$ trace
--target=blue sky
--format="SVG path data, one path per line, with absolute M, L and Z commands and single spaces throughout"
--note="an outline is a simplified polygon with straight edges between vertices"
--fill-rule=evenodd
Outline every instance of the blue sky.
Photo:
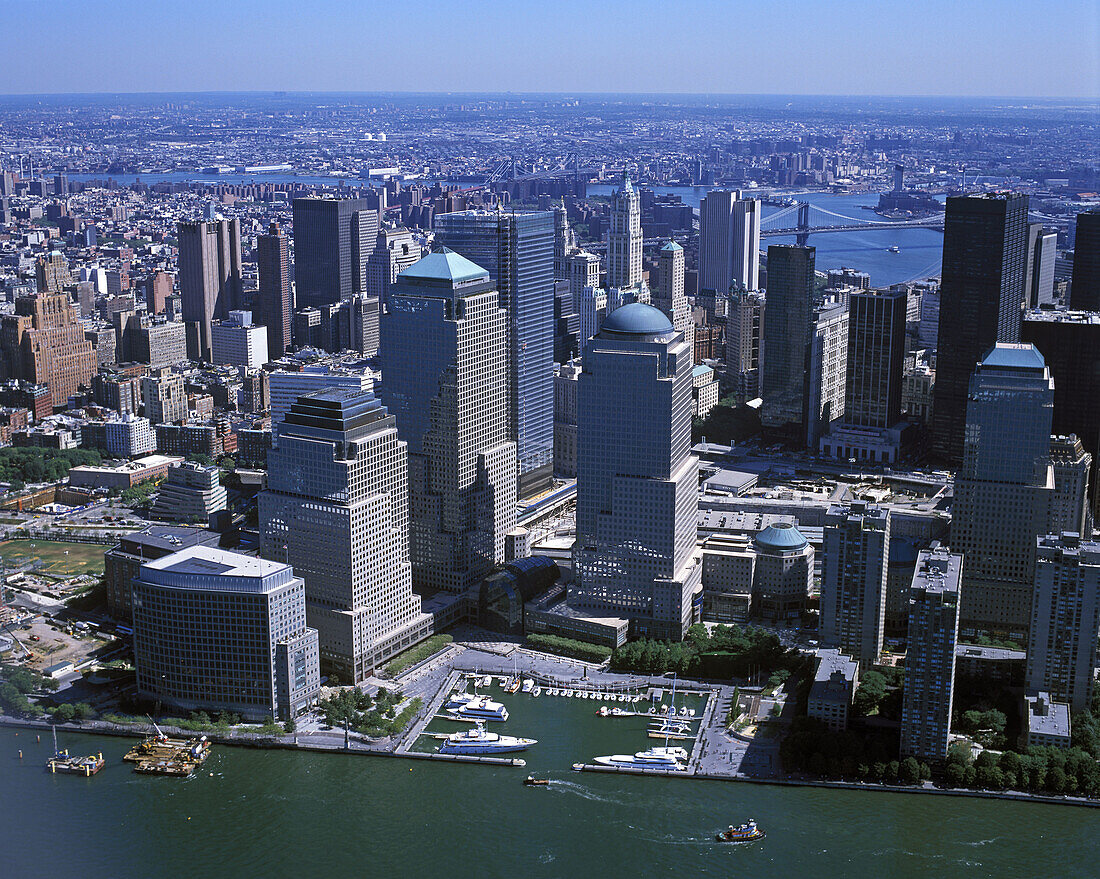
M 940 95 L 1097 97 L 1100 91 L 1100 0 L 764 0 L 717 2 L 710 0 L 541 0 L 412 0 L 361 0 L 189 0 L 182 2 L 115 0 L 5 0 L 0 3 L 0 93 L 286 90 L 383 91 L 538 91 Z

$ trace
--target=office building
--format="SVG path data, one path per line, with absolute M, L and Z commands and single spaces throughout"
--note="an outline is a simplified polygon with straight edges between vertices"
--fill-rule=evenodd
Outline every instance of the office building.
M 270 372 L 269 381 L 272 426 L 276 429 L 298 397 L 329 388 L 338 388 L 344 390 L 369 391 L 374 388 L 374 375 L 365 364 L 359 367 L 330 364 L 310 364 L 297 371 L 278 370 Z
M 901 756 L 931 763 L 941 763 L 947 756 L 952 713 L 959 606 L 964 556 L 939 548 L 920 551 L 909 598 L 908 644 L 901 728 Z
M 754 290 L 758 288 L 761 211 L 759 200 L 741 199 L 739 191 L 712 190 L 706 195 L 700 205 L 699 288 L 723 295 L 731 291 Z
M 941 285 L 941 299 L 933 424 L 933 450 L 945 462 L 957 463 L 962 460 L 969 384 L 975 365 L 996 342 L 1019 342 L 1021 307 L 1027 296 L 1024 289 L 1027 258 L 1028 196 L 1000 193 L 987 195 L 948 197 L 946 206 Z
M 170 471 L 166 479 L 161 483 L 157 497 L 152 506 L 151 516 L 156 519 L 170 522 L 206 525 L 213 513 L 226 509 L 228 504 L 227 490 L 221 485 L 219 468 L 213 465 L 207 466 L 198 463 L 186 462 Z
M 572 479 L 577 476 L 577 417 L 578 381 L 581 370 L 579 362 L 571 360 L 557 367 L 554 378 L 554 473 L 557 478 Z
M 608 232 L 608 250 L 607 283 L 609 288 L 628 288 L 640 285 L 643 279 L 642 270 L 642 259 L 643 239 L 639 195 L 632 185 L 629 176 L 624 172 L 621 188 L 614 191 L 611 200 L 610 222 Z
M 306 625 L 304 582 L 289 565 L 204 546 L 194 546 L 142 565 L 134 586 L 134 655 L 138 694 L 180 710 L 229 711 L 256 722 L 267 718 L 292 719 L 316 701 L 320 688 L 317 632 Z
M 988 352 L 971 379 L 963 463 L 956 477 L 950 547 L 965 556 L 964 590 L 960 613 L 961 625 L 968 629 L 992 629 L 1018 639 L 1026 634 L 1031 612 L 1036 537 L 1046 531 L 1054 483 L 1050 457 L 1051 420 L 1055 387 L 1041 354 L 1032 345 L 999 343 Z
M 847 376 L 844 415 L 845 424 L 861 427 L 883 429 L 893 427 L 901 420 L 902 402 L 902 383 L 906 342 L 906 294 L 899 290 L 869 290 L 851 293 L 849 297 L 849 333 L 847 357 Z
M 227 320 L 213 324 L 211 332 L 211 362 L 216 365 L 230 365 L 244 367 L 248 369 L 258 369 L 268 362 L 268 335 L 265 327 L 253 324 L 251 311 L 231 311 Z
M 1069 531 L 1084 535 L 1091 534 L 1092 518 L 1089 502 L 1089 481 L 1093 458 L 1085 449 L 1078 436 L 1051 436 L 1050 454 L 1053 471 L 1054 489 L 1050 499 L 1050 508 L 1046 528 L 1047 533 L 1058 534 Z
M 761 420 L 765 427 L 805 437 L 803 426 L 807 363 L 807 352 L 813 320 L 815 248 L 789 245 L 773 245 L 768 248 L 768 288 L 766 294 L 767 318 L 764 323 L 763 341 L 761 346 L 762 400 Z
M 107 456 L 127 459 L 157 451 L 157 446 L 155 433 L 147 418 L 135 416 L 132 411 L 107 420 L 85 422 L 81 429 L 81 443 L 84 447 L 102 450 Z
M 835 647 L 857 659 L 864 669 L 878 663 L 883 644 L 890 544 L 890 511 L 859 500 L 847 506 L 835 505 L 830 507 L 825 520 L 823 569 L 821 587 L 821 644 Z
M 569 598 L 594 615 L 616 615 L 629 618 L 636 633 L 650 637 L 680 639 L 701 614 L 701 566 L 695 552 L 698 509 L 698 459 L 691 454 L 692 352 L 664 314 L 652 306 L 636 303 L 621 307 L 607 316 L 599 333 L 587 343 L 578 388 L 578 458 L 576 536 L 574 555 L 575 584 Z
M 1054 701 L 1049 693 L 1039 691 L 1036 695 L 1024 695 L 1024 727 L 1022 741 L 1028 747 L 1049 747 L 1066 749 L 1072 746 L 1070 705 L 1066 703 Z
M 61 293 L 73 282 L 65 258 L 58 250 L 53 250 L 46 256 L 39 256 L 35 262 L 36 285 L 38 294 L 55 293 Z
M 600 258 L 596 255 L 583 250 L 572 252 L 567 258 L 569 287 L 574 304 L 586 288 L 599 288 L 600 268 Z M 587 341 L 587 337 L 582 339 L 582 343 Z
M 846 386 L 849 333 L 849 312 L 842 302 L 831 300 L 814 307 L 805 375 L 805 392 L 806 410 L 804 419 L 805 431 L 804 441 L 807 448 L 816 451 L 820 439 L 827 434 L 834 425 L 840 423 L 845 414 Z
M 509 313 L 508 368 L 510 437 L 517 445 L 519 492 L 524 497 L 549 486 L 553 471 L 554 213 L 549 211 L 521 214 L 509 214 L 485 211 L 465 211 L 438 215 L 435 219 L 436 244 L 450 249 L 486 271 L 499 292 L 500 306 Z
M 378 244 L 379 218 L 377 209 L 371 209 L 370 199 L 295 198 L 292 203 L 295 262 L 296 304 L 298 308 L 335 304 L 357 292 L 364 292 L 367 282 L 367 266 Z
M 395 419 L 370 391 L 327 389 L 299 397 L 279 428 L 278 447 L 268 453 L 268 489 L 259 495 L 259 525 L 262 556 L 287 562 L 305 579 L 307 620 L 318 630 L 322 665 L 346 683 L 360 683 L 382 662 L 431 633 L 431 618 L 421 613 L 420 600 L 412 593 L 409 557 L 409 504 L 407 444 L 399 440 Z
M 141 393 L 145 417 L 154 425 L 187 420 L 188 409 L 183 376 L 166 369 L 161 369 L 155 373 L 141 378 Z
M 716 534 L 707 537 L 703 544 L 701 553 L 702 569 L 701 578 L 704 620 L 726 623 L 747 621 L 751 615 L 756 563 L 756 553 L 748 536 Z
M 1049 535 L 1038 538 L 1031 623 L 1027 652 L 1026 685 L 1028 691 L 1048 691 L 1054 699 L 1069 703 L 1074 711 L 1087 709 L 1090 705 L 1094 686 L 1098 638 L 1100 634 L 1100 543 L 1082 539 L 1076 533 L 1067 532 L 1059 536 Z
M 1054 269 L 1057 256 L 1057 233 L 1052 230 L 1044 231 L 1041 224 L 1030 224 L 1028 230 L 1028 246 L 1025 288 L 1029 308 L 1036 308 L 1054 305 Z
M 660 248 L 658 259 L 658 290 L 652 294 L 651 304 L 660 309 L 671 321 L 675 330 L 683 335 L 691 351 L 694 352 L 694 323 L 690 306 L 684 292 L 684 250 L 676 241 L 669 241 Z
M 748 400 L 760 397 L 760 355 L 765 312 L 765 296 L 758 292 L 741 292 L 731 295 L 727 301 L 725 323 L 725 344 L 723 358 L 726 381 L 738 396 Z
M 378 298 L 358 292 L 340 303 L 337 315 L 336 338 L 335 350 L 353 350 L 367 357 L 375 356 L 379 346 L 380 302 Z
M 135 315 L 128 319 L 126 336 L 128 337 L 131 360 L 141 363 L 147 363 L 151 369 L 177 365 L 188 361 L 186 327 L 185 323 L 157 318 L 151 320 L 147 317 Z
M 1092 210 L 1077 215 L 1072 277 L 1070 291 L 1069 306 L 1075 310 L 1092 311 L 1100 311 L 1100 211 Z
M 243 304 L 240 227 L 238 219 L 180 223 L 178 227 L 178 254 L 179 277 L 184 322 L 188 324 L 188 353 L 191 359 L 209 362 L 211 353 L 211 328 L 214 321 L 227 318 L 231 310 L 240 308 Z
M 558 205 L 554 205 L 554 276 L 556 280 L 568 280 L 568 257 L 576 248 L 575 236 L 569 226 L 566 208 L 562 197 Z
M 444 247 L 402 272 L 390 292 L 390 302 L 381 324 L 382 399 L 396 418 L 399 435 L 407 443 L 409 459 L 410 547 L 414 584 L 419 590 L 461 592 L 480 582 L 504 557 L 505 537 L 515 525 L 516 479 L 516 448 L 509 431 L 508 311 L 500 305 L 498 294 L 486 270 Z
M 399 273 L 417 262 L 422 257 L 422 250 L 411 231 L 405 228 L 382 228 L 378 234 L 375 249 L 368 262 L 366 294 L 379 299 L 384 306 L 387 302 L 390 288 L 394 284 Z
M 174 281 L 174 276 L 166 271 L 157 270 L 145 279 L 145 300 L 147 313 L 151 315 L 164 314 L 168 298 L 173 295 Z
M 294 304 L 290 276 L 289 241 L 276 222 L 272 222 L 268 234 L 257 236 L 257 263 L 261 322 L 267 330 L 268 354 L 273 359 L 279 359 L 292 345 L 292 319 Z
M 760 531 L 752 541 L 756 557 L 753 590 L 752 615 L 771 622 L 798 622 L 801 618 L 812 588 L 814 569 L 814 549 L 794 524 L 787 522 L 777 522 Z
M 119 543 L 104 553 L 104 578 L 108 614 L 127 625 L 132 623 L 132 596 L 133 582 L 139 573 L 141 565 L 196 545 L 217 546 L 220 537 L 217 533 L 202 529 L 171 525 L 150 525 L 140 531 L 124 534 L 118 538 Z

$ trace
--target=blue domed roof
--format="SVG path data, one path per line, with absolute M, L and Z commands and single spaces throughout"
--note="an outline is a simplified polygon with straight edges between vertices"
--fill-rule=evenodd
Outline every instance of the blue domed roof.
M 793 523 L 776 523 L 761 531 L 755 538 L 756 545 L 761 549 L 773 551 L 790 551 L 802 549 L 809 543 Z
M 640 338 L 660 336 L 674 332 L 673 326 L 666 315 L 655 307 L 644 303 L 635 302 L 618 308 L 604 320 L 599 333 L 601 338 Z

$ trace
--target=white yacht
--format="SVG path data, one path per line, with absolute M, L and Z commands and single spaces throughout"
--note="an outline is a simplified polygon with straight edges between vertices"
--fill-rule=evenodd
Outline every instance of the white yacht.
M 602 765 L 636 768 L 650 768 L 680 771 L 686 770 L 685 762 L 688 757 L 686 750 L 679 747 L 661 746 L 638 752 L 632 755 L 615 755 L 596 757 L 595 762 Z
M 454 708 L 458 708 L 480 698 L 476 693 L 471 694 L 465 691 L 453 693 L 447 700 L 444 707 L 448 709 Z
M 541 686 L 536 685 L 533 689 L 531 694 L 533 697 L 537 697 L 541 696 L 542 692 L 543 692 Z
M 491 700 L 486 697 L 479 697 L 460 706 L 447 709 L 449 714 L 456 718 L 465 720 L 476 719 L 507 721 L 509 715 L 506 707 L 502 704 Z
M 504 753 L 522 751 L 535 744 L 537 740 L 503 735 L 486 731 L 482 722 L 478 721 L 474 729 L 455 733 L 448 736 L 438 750 L 442 754 L 471 754 L 469 755 Z
M 532 692 L 534 685 L 534 681 L 530 679 L 524 679 L 522 685 L 522 693 L 528 693 Z

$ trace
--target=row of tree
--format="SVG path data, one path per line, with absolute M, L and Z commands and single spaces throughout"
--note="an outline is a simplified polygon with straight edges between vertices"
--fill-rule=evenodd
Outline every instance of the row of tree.
M 0 450 L 0 481 L 10 483 L 14 490 L 21 490 L 26 483 L 40 483 L 55 482 L 65 478 L 72 466 L 99 466 L 104 458 L 98 451 L 90 449 L 55 449 L 8 447 Z
M 1078 748 L 1063 749 L 1048 747 L 1030 747 L 1023 753 L 1012 751 L 997 752 L 988 750 L 980 752 L 976 760 L 971 760 L 970 748 L 954 744 L 949 752 L 943 780 L 950 786 L 994 790 L 1010 790 L 1057 794 L 1072 794 L 1094 797 L 1100 796 L 1100 764 L 1088 753 Z

